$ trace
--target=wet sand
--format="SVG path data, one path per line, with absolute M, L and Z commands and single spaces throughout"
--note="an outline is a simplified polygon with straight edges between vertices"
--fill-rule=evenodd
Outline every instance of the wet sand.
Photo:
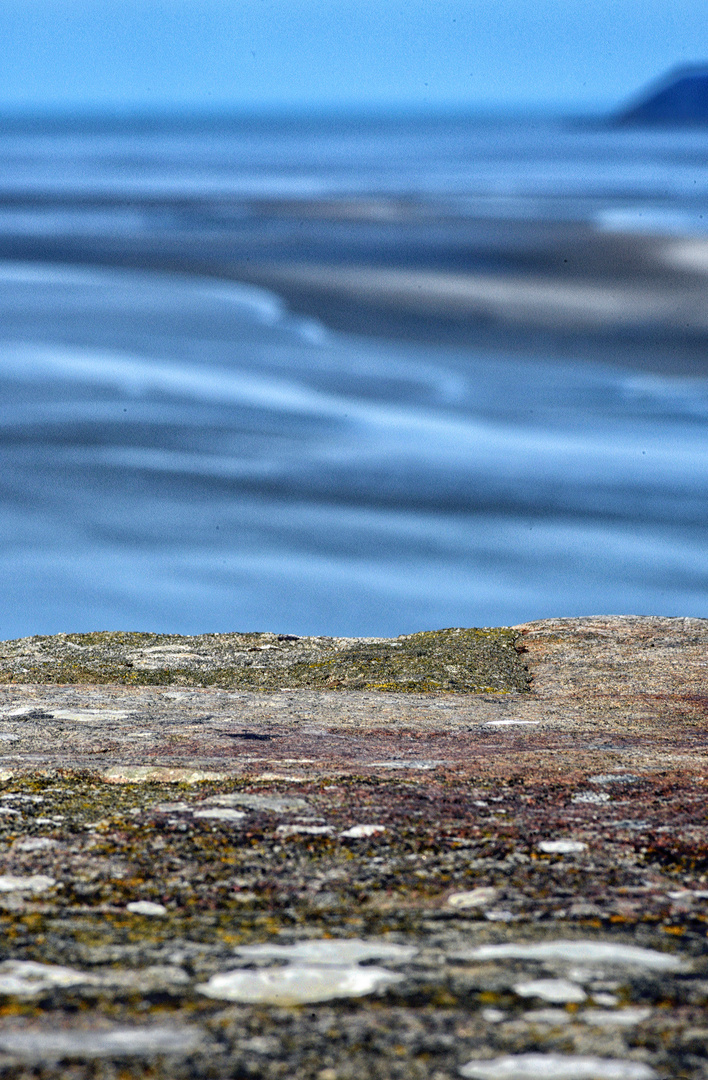
M 0 258 L 124 266 L 208 275 L 258 284 L 280 294 L 295 313 L 315 317 L 331 328 L 375 337 L 496 350 L 519 355 L 585 359 L 677 375 L 708 375 L 708 249 L 705 241 L 687 237 L 601 231 L 583 223 L 465 218 L 436 205 L 380 199 L 250 201 L 219 206 L 220 226 L 112 237 L 71 236 L 3 237 L 0 241 Z M 214 212 L 214 205 L 178 204 L 173 210 L 188 210 L 191 221 Z

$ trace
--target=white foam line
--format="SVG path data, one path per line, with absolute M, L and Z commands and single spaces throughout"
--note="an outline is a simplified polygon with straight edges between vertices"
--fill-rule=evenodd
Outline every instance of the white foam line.
M 138 288 L 144 296 L 147 287 L 153 295 L 156 290 L 163 290 L 172 299 L 181 292 L 188 291 L 190 296 L 218 300 L 248 311 L 260 322 L 272 325 L 283 320 L 287 314 L 287 309 L 282 299 L 276 294 L 259 286 L 237 282 L 206 281 L 199 278 L 178 276 L 153 272 L 81 267 L 62 265 L 51 266 L 38 263 L 0 262 L 0 283 L 19 285 L 72 287 L 116 290 L 116 286 L 122 286 L 124 290 Z M 301 320 L 307 334 L 307 327 L 320 325 L 313 320 Z
M 385 429 L 391 456 L 419 456 L 421 438 L 425 439 L 425 455 L 428 462 L 443 461 L 447 467 L 455 460 L 504 473 L 509 471 L 511 460 L 516 477 L 532 473 L 535 481 L 548 476 L 587 476 L 594 468 L 611 473 L 618 480 L 629 476 L 633 482 L 656 483 L 671 478 L 681 485 L 689 475 L 694 485 L 708 475 L 708 459 L 703 444 L 693 440 L 650 445 L 647 455 L 647 439 L 582 435 L 490 423 L 474 417 L 462 418 L 437 410 L 377 404 L 329 394 L 298 383 L 252 373 L 157 360 L 113 351 L 7 342 L 0 345 L 0 373 L 30 383 L 43 379 L 66 379 L 89 385 L 108 386 L 131 398 L 157 394 L 225 405 L 229 404 L 359 424 L 375 430 L 369 454 L 374 461 L 381 455 L 377 429 Z M 325 465 L 333 451 L 323 448 L 318 456 Z M 361 462 L 366 463 L 367 449 L 359 443 L 357 450 Z

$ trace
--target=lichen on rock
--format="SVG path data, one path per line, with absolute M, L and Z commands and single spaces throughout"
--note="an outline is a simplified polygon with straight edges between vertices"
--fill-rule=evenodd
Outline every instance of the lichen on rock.
M 376 690 L 401 692 L 498 693 L 529 690 L 528 673 L 515 647 L 517 632 L 507 628 L 477 629 L 454 628 L 401 636 L 393 639 L 367 638 L 299 637 L 269 633 L 229 633 L 192 636 L 119 632 L 36 636 L 0 644 L 0 683 L 168 685 L 254 690 L 301 688 L 320 690 Z

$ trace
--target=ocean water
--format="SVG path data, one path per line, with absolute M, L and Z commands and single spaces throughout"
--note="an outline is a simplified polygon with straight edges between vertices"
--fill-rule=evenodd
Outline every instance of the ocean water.
M 13 239 L 15 255 L 0 262 L 0 637 L 106 628 L 188 632 L 264 629 L 300 634 L 386 635 L 451 625 L 498 625 L 548 616 L 600 613 L 708 615 L 708 381 L 637 373 L 615 364 L 449 348 L 344 336 L 291 313 L 277 296 L 251 286 L 193 276 L 42 261 L 41 238 L 179 237 L 184 244 L 239 227 L 251 199 L 391 194 L 479 218 L 591 220 L 599 228 L 626 227 L 701 234 L 708 209 L 708 134 L 620 131 L 548 121 L 451 121 L 138 124 L 7 124 L 0 132 L 0 238 Z

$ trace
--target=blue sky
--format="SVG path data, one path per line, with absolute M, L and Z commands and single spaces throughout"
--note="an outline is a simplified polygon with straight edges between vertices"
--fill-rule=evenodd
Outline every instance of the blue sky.
M 257 109 L 358 107 L 467 108 L 547 106 L 588 109 L 611 107 L 675 64 L 708 59 L 708 5 L 703 0 L 303 0 L 0 0 L 0 108 L 218 108 Z

